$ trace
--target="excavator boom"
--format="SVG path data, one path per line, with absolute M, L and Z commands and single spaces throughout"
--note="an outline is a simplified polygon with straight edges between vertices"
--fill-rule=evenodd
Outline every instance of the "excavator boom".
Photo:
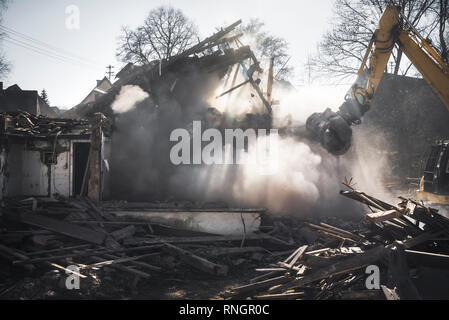
M 402 50 L 440 98 L 449 111 L 449 68 L 443 61 L 434 48 L 430 46 L 427 42 L 416 35 L 410 30 L 403 30 L 399 35 L 398 42 Z
M 378 26 L 374 32 L 361 65 L 358 72 L 359 77 L 351 89 L 351 93 L 336 113 L 329 109 L 321 113 L 314 113 L 307 119 L 306 128 L 311 138 L 320 141 L 321 145 L 332 154 L 339 155 L 344 154 L 351 146 L 352 132 L 351 125 L 360 124 L 362 117 L 369 109 L 384 73 L 394 47 L 397 44 L 441 99 L 449 111 L 449 67 L 431 44 L 420 35 L 406 18 L 402 16 L 398 7 L 389 5 L 380 18 Z

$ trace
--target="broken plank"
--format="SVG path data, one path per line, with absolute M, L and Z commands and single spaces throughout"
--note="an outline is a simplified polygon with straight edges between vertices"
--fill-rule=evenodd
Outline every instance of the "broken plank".
M 320 221 L 320 225 L 327 228 L 332 229 L 335 231 L 336 231 L 349 237 L 354 238 L 359 240 L 363 240 L 364 239 L 363 237 L 359 235 L 345 230 L 328 224 L 321 222 Z
M 74 238 L 99 245 L 103 244 L 103 243 L 107 235 L 90 229 L 71 224 L 67 222 L 58 220 L 35 214 L 21 214 L 20 218 L 23 223 L 34 226 L 38 227 L 58 233 Z
M 112 232 L 110 234 L 114 239 L 118 241 L 128 238 L 132 237 L 135 234 L 136 230 L 134 225 L 130 225 L 128 226 L 123 228 Z
M 257 282 L 261 281 L 261 280 L 266 278 L 271 277 L 278 273 L 279 272 L 271 271 L 273 272 L 269 272 L 265 274 L 263 274 L 254 278 L 250 279 L 250 282 L 251 284 Z
M 239 235 L 237 236 L 210 236 L 188 237 L 175 237 L 153 238 L 135 238 L 125 239 L 124 242 L 125 245 L 132 245 L 153 244 L 176 243 L 209 243 L 216 242 L 237 241 L 241 241 L 244 237 Z M 265 240 L 272 239 L 272 237 L 268 235 L 264 234 L 247 234 L 245 237 L 245 241 L 254 240 Z
M 254 270 L 257 272 L 284 272 L 288 271 L 284 268 L 258 268 Z
M 370 213 L 366 215 L 366 220 L 372 223 L 377 223 L 386 221 L 401 217 L 402 213 L 396 210 L 390 210 L 386 211 L 382 211 L 378 212 Z
M 333 229 L 317 225 L 311 223 L 307 223 L 307 225 L 313 228 L 318 229 L 318 232 L 325 234 L 329 236 L 337 238 L 341 240 L 350 241 L 357 243 L 355 239 L 350 238 L 346 235 L 339 232 Z
M 291 292 L 293 293 L 273 294 L 268 294 L 264 295 L 254 296 L 254 299 L 259 300 L 294 300 L 299 298 L 304 297 L 305 293 L 303 292 Z
M 146 279 L 150 278 L 151 275 L 142 271 L 134 269 L 130 267 L 125 266 L 120 264 L 116 264 L 114 265 L 110 265 L 110 267 L 124 271 L 130 273 L 134 274 Z M 95 261 L 101 262 L 106 261 L 106 259 L 96 256 L 92 256 L 91 258 Z
M 146 268 L 152 271 L 156 271 L 158 272 L 162 271 L 162 268 L 160 267 L 154 266 L 147 263 L 140 261 L 134 260 L 129 262 L 132 263 L 130 264 L 137 266 Z M 110 254 L 101 254 L 104 256 L 111 259 L 116 259 L 120 257 Z M 160 253 L 155 253 L 158 254 Z
M 215 255 L 213 256 L 229 255 L 236 254 L 251 253 L 255 252 L 266 251 L 264 248 L 260 247 L 237 247 L 231 248 L 223 247 L 219 247 L 217 248 L 213 248 L 209 250 L 208 249 L 208 254 Z
M 356 254 L 350 257 L 326 267 L 317 270 L 312 273 L 300 278 L 295 280 L 279 289 L 283 289 L 287 290 L 297 288 L 306 285 L 315 281 L 319 280 L 340 274 L 345 273 L 362 268 L 375 262 L 381 259 L 385 254 L 387 249 L 383 246 L 379 246 L 360 254 Z
M 195 268 L 210 274 L 220 276 L 226 276 L 228 271 L 228 267 L 224 265 L 216 264 L 194 254 L 188 251 L 175 246 L 171 244 L 166 243 L 164 247 L 164 251 L 168 253 L 177 257 L 184 262 Z
M 268 288 L 277 285 L 285 283 L 290 281 L 292 278 L 285 275 L 283 275 L 278 277 L 272 278 L 258 282 L 238 287 L 232 288 L 233 294 L 241 294 L 255 291 Z
M 440 254 L 425 252 L 410 250 L 405 250 L 406 257 L 408 262 L 416 266 L 424 266 L 428 267 L 445 269 L 449 269 L 449 255 Z
M 49 265 L 58 269 L 60 269 L 66 272 L 67 273 L 71 273 L 78 276 L 78 277 L 82 278 L 86 278 L 88 277 L 78 272 L 74 271 L 70 269 L 68 269 L 60 265 L 53 263 L 48 263 Z
M 286 268 L 291 269 L 294 265 L 303 255 L 305 251 L 308 247 L 309 246 L 305 245 L 298 248 L 298 249 L 293 257 L 290 262 L 286 263 L 285 262 L 281 262 L 280 265 Z
M 121 248 L 123 247 L 117 249 L 109 250 L 103 247 L 99 247 L 91 249 L 87 249 L 83 251 L 78 251 L 76 250 L 72 252 L 63 254 L 62 255 L 33 258 L 28 260 L 19 260 L 13 261 L 13 264 L 19 264 L 40 262 L 45 261 L 58 260 L 68 258 L 87 256 L 101 254 L 119 252 L 125 252 L 145 250 L 156 249 L 163 247 L 160 245 L 155 245 L 153 246 L 146 246 L 130 248 Z
M 127 262 L 138 260 L 146 257 L 154 255 L 160 253 L 148 253 L 150 254 L 146 254 L 137 256 L 129 257 L 125 257 L 109 260 L 107 260 L 89 265 L 87 265 L 82 269 L 86 269 L 99 268 L 107 265 L 108 266 L 115 264 L 117 264 Z

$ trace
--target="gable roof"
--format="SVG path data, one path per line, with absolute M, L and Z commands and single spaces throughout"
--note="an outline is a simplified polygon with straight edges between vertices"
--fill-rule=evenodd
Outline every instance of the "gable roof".
M 6 89 L 4 90 L 11 91 L 22 91 L 22 90 L 17 84 L 13 84 L 15 85 L 12 85 Z
M 97 84 L 96 87 L 92 89 L 89 93 L 78 105 L 82 105 L 90 102 L 94 102 L 96 99 L 98 95 L 102 95 L 106 94 L 108 90 L 112 87 L 112 84 L 106 76 L 101 80 L 97 80 Z
M 136 67 L 133 63 L 129 62 L 116 74 L 115 78 L 121 78 L 129 74 L 132 70 L 136 68 Z

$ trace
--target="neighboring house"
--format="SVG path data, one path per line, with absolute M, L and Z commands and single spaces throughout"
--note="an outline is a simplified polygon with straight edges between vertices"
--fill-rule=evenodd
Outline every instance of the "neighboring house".
M 97 84 L 95 88 L 83 99 L 79 105 L 82 105 L 94 102 L 101 96 L 107 93 L 108 90 L 113 86 L 107 77 L 105 77 L 101 80 L 97 80 Z
M 138 68 L 133 63 L 129 62 L 117 73 L 115 78 L 120 79 L 121 79 L 129 75 L 135 70 Z
M 93 90 L 76 106 L 64 112 L 62 112 L 61 117 L 74 119 L 79 118 L 80 111 L 87 106 L 94 104 L 98 99 L 106 94 L 112 88 L 112 84 L 106 76 L 101 80 L 97 80 L 97 84 Z
M 21 110 L 37 116 L 42 115 L 53 118 L 57 117 L 57 115 L 39 95 L 37 90 L 23 90 L 16 84 L 13 85 L 3 90 L 3 82 L 0 82 L 0 112 L 5 112 L 16 111 Z

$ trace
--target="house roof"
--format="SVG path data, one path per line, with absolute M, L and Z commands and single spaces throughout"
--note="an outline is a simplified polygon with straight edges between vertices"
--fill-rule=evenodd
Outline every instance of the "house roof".
M 6 89 L 4 90 L 11 91 L 22 91 L 22 90 L 17 84 L 13 84 L 15 85 L 12 85 Z
M 43 115 L 51 117 L 56 117 L 57 115 L 39 95 L 37 90 L 23 90 L 16 84 L 15 84 L 4 90 L 0 90 L 0 111 L 15 111 L 22 110 L 34 115 Z
M 132 70 L 136 68 L 136 67 L 133 63 L 129 62 L 117 73 L 115 78 L 121 78 L 129 74 Z
M 97 84 L 95 88 L 92 89 L 89 93 L 78 105 L 82 105 L 93 101 L 88 101 L 91 100 L 95 101 L 95 93 L 98 93 L 102 95 L 106 94 L 108 90 L 112 87 L 112 84 L 106 76 L 103 79 L 99 80 L 97 80 Z
M 69 136 L 87 136 L 91 134 L 91 124 L 86 120 L 60 119 L 50 118 L 42 115 L 37 116 L 24 111 L 10 111 L 8 112 L 0 112 L 0 118 L 4 119 L 4 124 L 1 129 L 0 136 L 7 137 L 45 139 L 54 136 L 60 137 Z

